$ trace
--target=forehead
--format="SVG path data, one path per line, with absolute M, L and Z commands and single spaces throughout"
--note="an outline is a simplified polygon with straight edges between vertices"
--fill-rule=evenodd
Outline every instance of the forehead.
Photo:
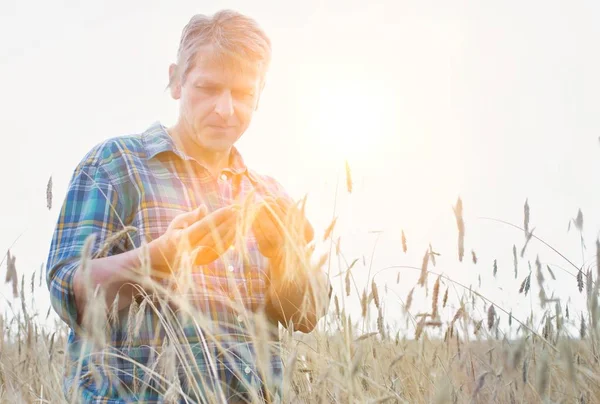
M 199 50 L 196 55 L 191 61 L 187 75 L 188 80 L 193 81 L 209 81 L 233 87 L 253 87 L 259 84 L 262 77 L 260 65 L 255 62 L 249 61 L 237 55 L 223 52 L 215 52 L 212 48 L 208 47 Z

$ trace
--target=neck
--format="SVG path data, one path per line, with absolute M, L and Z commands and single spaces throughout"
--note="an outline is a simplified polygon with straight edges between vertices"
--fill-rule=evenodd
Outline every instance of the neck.
M 193 158 L 208 169 L 213 176 L 219 175 L 223 169 L 228 167 L 231 150 L 231 148 L 226 151 L 214 151 L 205 148 L 193 141 L 193 135 L 180 122 L 167 130 L 172 138 L 178 149 L 179 149 L 189 156 Z

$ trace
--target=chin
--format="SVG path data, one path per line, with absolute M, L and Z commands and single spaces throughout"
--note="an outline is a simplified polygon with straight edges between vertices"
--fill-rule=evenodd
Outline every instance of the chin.
M 234 142 L 224 140 L 206 139 L 201 139 L 198 143 L 201 147 L 207 150 L 214 152 L 226 152 L 230 150 L 234 143 Z

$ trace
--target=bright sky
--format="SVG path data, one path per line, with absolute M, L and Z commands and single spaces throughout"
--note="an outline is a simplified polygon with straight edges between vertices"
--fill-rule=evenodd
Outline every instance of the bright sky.
M 516 294 L 530 260 L 532 265 L 538 252 L 543 262 L 568 267 L 557 255 L 533 241 L 526 259 L 520 262 L 519 280 L 513 280 L 512 245 L 522 248 L 522 232 L 477 218 L 485 215 L 522 225 L 524 200 L 530 198 L 532 228 L 580 266 L 582 261 L 577 232 L 567 232 L 568 222 L 581 207 L 585 217 L 586 262 L 593 262 L 600 219 L 599 205 L 600 61 L 597 44 L 600 33 L 600 4 L 592 1 L 416 2 L 313 1 L 296 2 L 236 1 L 150 1 L 56 2 L 7 0 L 0 5 L 0 99 L 2 134 L 0 169 L 2 183 L 0 249 L 3 253 L 22 232 L 14 249 L 18 270 L 28 276 L 45 261 L 53 228 L 73 168 L 89 148 L 108 137 L 144 131 L 156 119 L 170 125 L 176 119 L 177 105 L 165 91 L 168 65 L 174 60 L 181 30 L 193 13 L 212 13 L 224 7 L 237 9 L 257 19 L 273 41 L 273 61 L 259 111 L 239 146 L 247 162 L 257 170 L 277 177 L 296 198 L 308 193 L 310 219 L 321 232 L 333 216 L 336 179 L 340 179 L 337 206 L 342 249 L 348 260 L 370 255 L 377 235 L 368 231 L 381 230 L 373 262 L 373 272 L 390 265 L 419 265 L 429 242 L 442 254 L 435 269 L 474 287 L 481 273 L 484 295 L 526 317 L 538 297 L 532 276 L 533 300 Z M 477 251 L 479 265 L 456 261 L 456 225 L 451 207 L 460 194 L 465 206 L 467 259 L 472 248 Z M 385 283 L 405 300 L 419 273 L 405 269 L 397 286 L 395 269 L 376 276 L 381 292 Z M 558 280 L 548 286 L 564 298 L 577 295 L 575 280 L 556 269 Z M 50 174 L 54 181 L 55 206 L 49 212 L 45 207 L 45 187 Z M 350 196 L 345 190 L 343 174 L 345 158 L 352 168 L 355 189 Z M 384 311 L 393 318 L 400 311 L 398 301 L 390 292 Z M 362 290 L 368 273 L 361 261 L 353 271 Z M 401 229 L 407 233 L 409 254 L 401 253 Z M 48 307 L 47 293 L 38 296 L 41 313 Z M 495 257 L 500 265 L 497 281 L 490 277 Z M 9 288 L 1 284 L 0 291 L 9 297 Z

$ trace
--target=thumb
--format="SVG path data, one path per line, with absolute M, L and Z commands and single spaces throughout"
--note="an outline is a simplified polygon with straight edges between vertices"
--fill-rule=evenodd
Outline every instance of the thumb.
M 194 214 L 193 221 L 198 221 L 202 219 L 207 216 L 208 211 L 208 207 L 207 209 L 206 205 L 203 204 L 201 205 L 193 211 L 190 213 L 193 213 Z

